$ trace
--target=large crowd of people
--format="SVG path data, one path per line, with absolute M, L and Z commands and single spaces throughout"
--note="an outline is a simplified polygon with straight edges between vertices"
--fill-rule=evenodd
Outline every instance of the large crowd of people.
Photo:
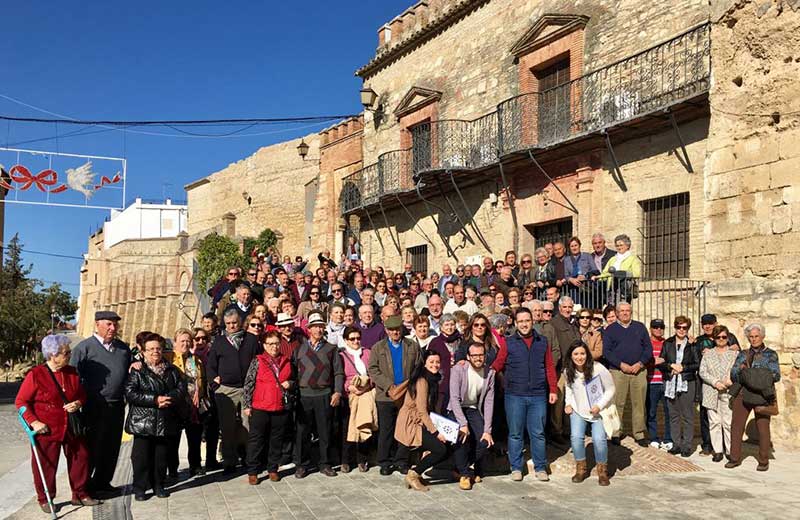
M 642 267 L 625 234 L 615 237 L 616 253 L 607 249 L 604 236 L 595 234 L 590 253 L 582 252 L 579 238 L 549 244 L 519 258 L 512 250 L 501 260 L 484 257 L 481 265 L 442 266 L 441 274 L 417 272 L 407 263 L 400 272 L 364 266 L 359 245 L 352 239 L 339 262 L 323 251 L 315 270 L 308 259 L 253 252 L 251 266 L 232 266 L 209 291 L 211 307 L 195 329 L 179 329 L 168 339 L 151 331 L 139 331 L 131 348 L 117 338 L 120 316 L 110 310 L 96 313 L 96 333 L 72 349 L 63 336 L 47 336 L 42 343 L 45 363 L 29 372 L 16 398 L 36 436 L 48 489 L 55 493 L 55 472 L 61 446 L 66 453 L 74 503 L 90 505 L 116 491 L 111 485 L 123 430 L 132 435 L 133 492 L 136 500 L 169 496 L 168 487 L 178 479 L 180 442 L 186 437 L 190 478 L 218 470 L 229 476 L 243 471 L 251 485 L 258 485 L 262 471 L 270 481 L 279 481 L 287 470 L 300 480 L 314 470 L 330 477 L 356 469 L 366 473 L 374 461 L 383 476 L 400 471 L 408 488 L 424 492 L 431 484 L 424 474 L 434 466 L 449 467 L 460 489 L 468 490 L 487 477 L 487 454 L 494 453 L 514 482 L 525 478 L 524 446 L 528 442 L 535 480 L 549 481 L 547 442 L 571 448 L 575 461 L 574 483 L 585 481 L 591 471 L 585 439 L 590 438 L 599 485 L 609 486 L 608 443 L 619 444 L 625 411 L 630 409 L 633 439 L 641 446 L 689 458 L 694 452 L 695 420 L 701 423 L 700 453 L 733 468 L 741 464 L 744 426 L 753 413 L 759 436 L 758 471 L 769 469 L 771 416 L 777 413 L 774 384 L 780 379 L 777 354 L 764 344 L 765 328 L 755 322 L 746 327 L 747 350 L 713 314 L 702 315 L 696 336 L 689 316 L 675 317 L 671 333 L 661 318 L 646 325 L 634 319 L 631 303 Z M 35 490 L 43 510 L 50 511 L 38 469 L 34 467 Z M 665 416 L 659 429 L 658 410 Z M 74 425 L 84 422 L 86 434 Z

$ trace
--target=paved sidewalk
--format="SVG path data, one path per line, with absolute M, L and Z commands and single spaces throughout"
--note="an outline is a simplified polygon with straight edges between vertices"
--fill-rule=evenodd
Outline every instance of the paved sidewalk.
M 356 472 L 332 478 L 315 473 L 302 480 L 294 479 L 292 470 L 284 472 L 285 478 L 276 484 L 263 479 L 258 486 L 250 486 L 242 474 L 227 478 L 219 472 L 192 480 L 185 469 L 185 451 L 180 481 L 170 489 L 173 495 L 167 499 L 152 498 L 142 503 L 133 501 L 126 495 L 108 501 L 99 508 L 62 509 L 60 516 L 73 520 L 93 519 L 200 520 L 269 518 L 302 520 L 321 519 L 475 519 L 500 518 L 504 520 L 569 519 L 588 514 L 597 519 L 638 519 L 668 518 L 705 520 L 735 518 L 787 518 L 787 512 L 800 511 L 800 498 L 796 485 L 800 453 L 777 452 L 768 473 L 755 472 L 755 459 L 748 457 L 740 468 L 728 470 L 696 454 L 687 460 L 647 448 L 635 448 L 626 444 L 620 449 L 631 457 L 629 468 L 618 470 L 609 488 L 598 487 L 595 475 L 580 485 L 571 483 L 571 455 L 563 455 L 552 464 L 553 474 L 549 483 L 536 482 L 529 474 L 522 483 L 513 483 L 507 475 L 492 476 L 466 493 L 448 480 L 434 480 L 430 492 L 422 493 L 406 490 L 400 474 L 382 478 L 375 467 L 365 474 Z M 130 443 L 124 443 L 115 480 L 116 485 L 130 485 Z M 32 501 L 12 519 L 46 518 Z M 59 484 L 64 496 L 67 489 L 63 476 Z M 644 466 L 650 471 L 630 471 Z M 448 476 L 440 472 L 433 475 Z

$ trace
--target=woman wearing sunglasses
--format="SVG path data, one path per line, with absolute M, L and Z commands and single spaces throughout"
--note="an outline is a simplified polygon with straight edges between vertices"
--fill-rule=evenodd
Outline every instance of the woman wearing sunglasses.
M 729 346 L 728 340 L 730 334 L 726 326 L 718 325 L 712 330 L 711 337 L 715 344 L 714 348 L 705 350 L 700 364 L 699 375 L 702 381 L 702 406 L 707 409 L 711 442 L 714 453 L 712 461 L 721 462 L 724 454 L 730 456 L 732 413 L 728 389 L 733 384 L 730 377 L 730 373 L 739 351 L 734 347 Z
M 583 308 L 578 315 L 578 326 L 581 339 L 587 346 L 591 355 L 594 360 L 598 360 L 602 357 L 603 345 L 600 331 L 596 329 L 592 321 L 594 317 L 592 311 Z
M 368 456 L 373 434 L 377 429 L 377 414 L 374 385 L 368 375 L 369 362 L 371 350 L 361 347 L 362 332 L 358 327 L 348 326 L 344 332 L 345 348 L 340 350 L 345 375 L 344 390 L 344 398 L 341 402 L 341 428 L 342 436 L 341 469 L 342 473 L 349 473 L 354 462 L 357 462 L 359 472 L 368 471 Z M 370 422 L 364 423 L 364 418 L 372 418 Z
M 664 375 L 665 387 L 664 391 L 669 403 L 670 428 L 674 443 L 670 453 L 688 457 L 692 454 L 692 444 L 694 432 L 694 405 L 696 393 L 696 383 L 698 376 L 699 360 L 693 340 L 689 336 L 689 331 L 691 327 L 691 320 L 684 316 L 679 316 L 674 319 L 675 334 L 665 341 L 662 348 L 663 363 L 657 366 Z
M 251 313 L 244 322 L 245 326 L 245 332 L 253 335 L 257 337 L 261 335 L 264 330 L 264 323 L 255 313 Z

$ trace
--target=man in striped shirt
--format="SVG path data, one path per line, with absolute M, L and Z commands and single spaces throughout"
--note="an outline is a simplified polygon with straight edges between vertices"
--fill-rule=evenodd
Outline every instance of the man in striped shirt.
M 657 448 L 667 451 L 673 447 L 670 430 L 668 402 L 664 395 L 664 388 L 663 373 L 654 366 L 664 362 L 661 353 L 664 340 L 665 322 L 661 319 L 653 319 L 650 323 L 650 338 L 653 350 L 653 360 L 647 365 L 647 376 L 648 390 L 646 398 L 647 428 L 650 441 L 650 447 Z M 664 427 L 664 438 L 660 439 L 657 432 L 657 414 L 659 402 L 663 403 Z

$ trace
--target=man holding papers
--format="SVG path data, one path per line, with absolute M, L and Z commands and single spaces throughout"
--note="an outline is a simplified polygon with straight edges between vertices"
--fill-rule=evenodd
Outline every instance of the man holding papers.
M 459 486 L 463 490 L 471 490 L 473 482 L 480 482 L 483 476 L 482 459 L 488 448 L 493 445 L 492 430 L 492 421 L 494 402 L 494 390 L 495 372 L 492 368 L 485 366 L 485 345 L 481 343 L 474 343 L 468 347 L 467 363 L 457 364 L 452 368 L 450 378 L 450 399 L 448 408 L 459 425 L 460 439 L 455 443 L 454 461 L 460 476 Z M 471 462 L 475 464 L 474 473 L 470 470 Z

